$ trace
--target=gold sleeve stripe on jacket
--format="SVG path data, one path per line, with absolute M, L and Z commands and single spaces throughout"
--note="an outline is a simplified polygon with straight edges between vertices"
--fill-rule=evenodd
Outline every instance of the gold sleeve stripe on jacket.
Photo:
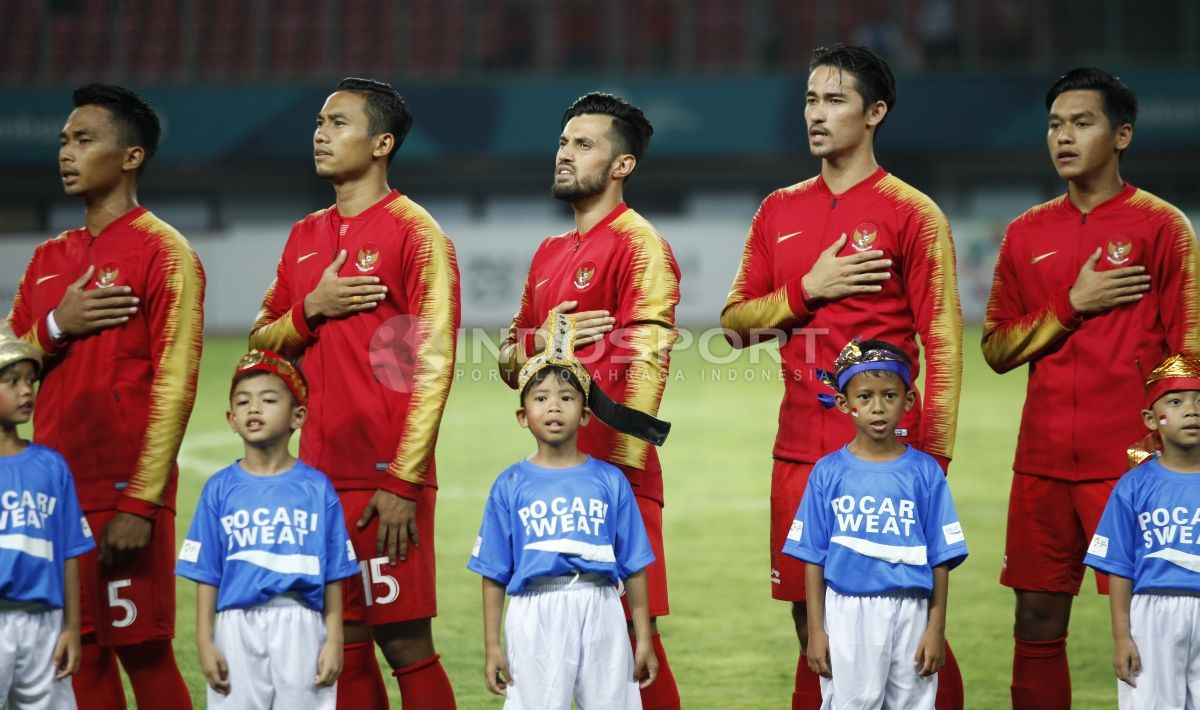
M 1170 347 L 1193 353 L 1200 353 L 1200 282 L 1198 278 L 1198 263 L 1200 259 L 1200 251 L 1197 247 L 1196 235 L 1190 222 L 1180 210 L 1164 200 L 1139 189 L 1129 199 L 1130 205 L 1144 208 L 1166 218 L 1170 234 L 1174 238 L 1173 251 L 1181 278 L 1179 286 L 1178 300 L 1182 308 L 1182 321 L 1179 327 L 1183 337 L 1181 344 L 1172 343 Z M 1169 307 L 1170 303 L 1162 306 Z
M 1053 303 L 1048 303 L 1036 314 L 1007 313 L 1000 300 L 1011 294 L 1017 285 L 1006 280 L 1005 273 L 1010 257 L 1008 253 L 1009 241 L 1006 236 L 1000 247 L 987 306 L 983 331 L 982 348 L 985 359 L 995 372 L 1005 373 L 1031 360 L 1068 333 L 1070 329 L 1058 319 Z M 1004 317 L 1006 322 L 998 322 L 997 317 Z
M 673 259 L 668 245 L 649 223 L 632 211 L 628 211 L 612 223 L 614 231 L 625 240 L 632 255 L 630 266 L 633 304 L 625 338 L 632 351 L 626 378 L 624 404 L 653 416 L 657 416 L 668 373 L 670 351 L 678 336 L 674 327 L 675 309 L 679 300 L 679 282 L 672 265 Z M 615 439 L 611 461 L 640 469 L 645 467 L 648 445 L 644 442 L 626 434 L 618 434 Z
M 127 494 L 141 500 L 160 505 L 192 410 L 202 349 L 204 277 L 200 262 L 183 236 L 149 212 L 133 222 L 132 227 L 148 233 L 161 249 L 163 288 L 167 314 L 159 333 L 154 334 L 163 345 L 154 367 L 147 429 Z
M 750 293 L 748 283 L 751 270 L 768 270 L 772 268 L 768 255 L 763 255 L 764 261 L 760 262 L 755 259 L 756 226 L 769 202 L 787 197 L 811 188 L 817 182 L 815 177 L 776 191 L 765 200 L 756 215 L 745 242 L 739 267 L 725 305 L 720 315 L 720 326 L 737 337 L 729 339 L 734 343 L 749 344 L 752 331 L 780 329 L 798 320 L 801 316 L 793 311 L 789 302 L 785 284 L 778 284 L 770 293 L 757 296 Z
M 506 336 L 500 347 L 498 355 L 498 370 L 501 378 L 509 387 L 516 389 L 518 381 L 519 372 L 529 354 L 523 352 L 524 337 L 522 335 L 522 318 L 527 316 L 530 305 L 529 298 L 530 294 L 529 281 L 531 274 L 527 274 L 518 311 L 514 315 Z
M 754 258 L 754 243 L 755 235 L 752 230 L 747 237 L 738 271 L 720 316 L 720 326 L 737 336 L 739 342 L 747 343 L 753 330 L 779 328 L 796 319 L 788 301 L 786 287 L 782 285 L 767 295 L 754 298 L 748 291 L 748 275 L 751 269 L 770 269 L 770 263 L 757 263 Z
M 271 350 L 287 356 L 295 356 L 302 350 L 306 340 L 296 327 L 292 319 L 291 304 L 276 303 L 278 276 L 272 282 L 263 298 L 262 304 L 252 328 L 249 340 L 249 347 L 253 349 Z M 283 256 L 279 268 L 283 269 Z
M 416 244 L 415 275 L 423 285 L 417 311 L 419 333 L 411 397 L 404 431 L 388 473 L 408 482 L 420 485 L 425 483 L 429 464 L 432 459 L 442 415 L 454 374 L 454 358 L 459 320 L 459 290 L 457 261 L 452 243 L 429 214 L 406 197 L 400 196 L 386 207 L 401 222 L 407 225 Z
M 920 224 L 917 241 L 924 251 L 918 257 L 929 263 L 928 294 L 932 308 L 927 332 L 920 332 L 925 354 L 925 399 L 922 420 L 922 443 L 926 452 L 951 458 L 955 444 L 961 387 L 963 358 L 963 327 L 950 225 L 936 204 L 924 194 L 895 177 L 888 174 L 877 186 L 882 194 L 895 198 L 913 210 Z
M 989 366 L 998 373 L 1005 373 L 1035 358 L 1071 331 L 1071 327 L 1060 319 L 1053 302 L 1046 304 L 1039 313 L 1007 313 L 1001 303 L 1002 298 L 1012 294 L 1018 285 L 1006 282 L 1004 273 L 1010 260 L 1008 255 L 1009 241 L 1007 235 L 1000 247 L 986 310 L 982 342 L 982 351 Z M 1048 210 L 1060 208 L 1068 198 L 1064 195 L 1032 207 L 1010 225 L 1010 230 Z M 998 322 L 997 317 L 1004 317 L 1006 322 Z

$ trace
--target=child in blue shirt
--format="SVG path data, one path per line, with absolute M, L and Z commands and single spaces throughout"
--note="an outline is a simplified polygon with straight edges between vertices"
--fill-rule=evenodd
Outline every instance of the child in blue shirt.
M 36 392 L 35 387 L 41 360 L 39 352 L 13 335 L 0 319 L 0 706 L 12 708 L 76 708 L 70 677 L 80 665 L 80 593 L 77 557 L 95 547 L 77 498 L 71 474 L 63 457 L 52 450 L 19 438 L 17 426 L 31 420 Z
M 570 709 L 572 698 L 583 708 L 641 708 L 639 689 L 652 683 L 658 670 L 652 646 L 644 568 L 655 559 L 630 486 L 621 470 L 578 451 L 577 431 L 592 416 L 587 406 L 590 376 L 574 356 L 574 320 L 560 315 L 547 350 L 527 362 L 519 376 L 521 403 L 516 418 L 537 440 L 537 452 L 502 472 L 492 487 L 468 568 L 482 575 L 484 602 L 485 680 L 490 692 L 506 696 L 505 708 Z M 623 582 L 631 611 L 636 647 L 632 654 L 618 587 Z M 512 597 L 504 623 L 507 651 L 500 643 L 500 623 L 506 590 Z
M 1109 575 L 1109 591 L 1114 643 L 1113 665 L 1118 681 L 1118 702 L 1121 709 L 1196 707 L 1200 702 L 1200 356 L 1175 354 L 1157 367 L 1147 378 L 1143 420 L 1152 433 L 1130 452 L 1131 464 L 1139 464 L 1116 482 L 1083 563 Z
M 821 373 L 838 394 L 822 398 L 853 418 L 857 433 L 852 443 L 820 459 L 815 465 L 782 552 L 806 562 L 809 667 L 821 676 L 823 707 L 900 708 L 934 708 L 936 674 L 944 662 L 948 571 L 965 560 L 968 550 L 943 471 L 932 457 L 897 441 L 895 428 L 914 401 L 909 358 L 901 349 L 880 340 L 856 341 L 845 347 L 836 362 L 836 375 Z
M 284 707 L 333 709 L 336 702 L 336 681 L 342 667 L 341 580 L 359 572 L 345 527 L 340 502 L 327 477 L 291 456 L 287 447 L 292 433 L 305 422 L 307 391 L 301 375 L 287 360 L 269 351 L 252 351 L 240 361 L 231 387 L 230 426 L 245 441 L 245 457 L 212 476 L 205 484 L 175 572 L 197 582 L 197 651 L 208 684 L 208 708 Z

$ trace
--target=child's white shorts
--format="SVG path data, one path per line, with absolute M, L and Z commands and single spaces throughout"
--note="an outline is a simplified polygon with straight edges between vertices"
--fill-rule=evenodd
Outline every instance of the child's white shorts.
M 822 710 L 841 710 L 875 708 L 912 710 L 934 707 L 937 685 L 936 674 L 923 678 L 919 676 L 913 659 L 928 622 L 928 600 L 911 594 L 872 596 L 847 596 L 827 588 L 825 604 L 825 627 L 829 637 L 832 679 L 821 678 Z
M 321 688 L 314 684 L 319 653 L 326 636 L 323 614 L 284 594 L 255 607 L 221 611 L 215 616 L 214 643 L 224 656 L 228 666 L 230 693 L 224 696 L 209 687 L 207 691 L 208 707 L 229 710 L 243 710 L 281 708 L 285 710 L 334 710 L 336 702 L 336 685 Z
M 62 609 L 47 609 L 39 605 L 5 604 L 0 607 L 0 708 L 7 701 L 9 710 L 56 710 L 77 708 L 71 678 L 55 681 L 54 650 L 62 630 Z
M 618 590 L 606 582 L 586 575 L 538 579 L 536 585 L 511 598 L 505 620 L 506 654 L 512 681 L 508 688 L 505 710 L 568 710 L 573 697 L 580 710 L 604 710 L 641 709 L 639 686 L 633 678 L 633 653 Z
M 1200 707 L 1200 596 L 1165 594 L 1137 594 L 1132 597 L 1130 616 L 1131 635 L 1138 649 L 1142 670 L 1135 679 L 1137 687 L 1133 688 L 1118 679 L 1118 701 L 1120 710 L 1130 710 L 1175 708 L 1192 710 Z

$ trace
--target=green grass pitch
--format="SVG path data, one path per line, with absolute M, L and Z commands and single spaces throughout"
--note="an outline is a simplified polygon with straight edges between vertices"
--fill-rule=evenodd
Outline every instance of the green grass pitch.
M 661 452 L 666 486 L 665 530 L 672 612 L 660 625 L 685 708 L 789 708 L 797 646 L 787 605 L 770 599 L 767 535 L 770 452 L 783 385 L 766 349 L 731 354 L 718 335 L 706 342 L 721 364 L 704 362 L 697 347 L 676 351 L 661 414 L 674 424 L 671 439 Z M 948 635 L 962 667 L 968 708 L 1008 708 L 1013 596 L 998 584 L 1013 452 L 1024 391 L 1025 371 L 998 377 L 987 368 L 978 349 L 979 329 L 969 328 L 965 344 L 965 371 L 956 452 L 950 479 L 972 555 L 951 577 Z M 479 578 L 465 569 L 489 486 L 499 470 L 533 450 L 532 438 L 514 422 L 515 395 L 495 379 L 493 360 L 484 348 L 482 358 L 461 360 L 443 422 L 437 453 L 440 483 L 437 517 L 439 616 L 434 624 L 435 641 L 456 691 L 460 708 L 499 708 L 502 702 L 484 689 Z M 209 338 L 206 343 L 197 402 L 181 455 L 178 529 L 181 542 L 205 477 L 240 455 L 241 443 L 224 422 L 228 379 L 246 341 L 239 338 Z M 1106 599 L 1096 596 L 1090 573 L 1075 607 L 1070 639 L 1070 658 L 1076 708 L 1116 707 Z M 179 581 L 176 652 L 194 698 L 202 702 L 205 687 L 194 653 L 194 583 Z M 399 694 L 388 677 L 396 708 Z M 461 352 L 471 353 L 469 341 L 460 344 Z

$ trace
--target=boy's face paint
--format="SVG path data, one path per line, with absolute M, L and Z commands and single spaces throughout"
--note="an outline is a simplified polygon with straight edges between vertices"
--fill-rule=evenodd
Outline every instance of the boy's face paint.
M 1181 449 L 1192 449 L 1200 445 L 1200 390 L 1169 391 L 1152 404 L 1152 409 L 1143 411 L 1144 421 L 1147 427 L 1158 432 L 1163 441 Z
M 837 395 L 840 411 L 852 415 L 859 436 L 878 441 L 894 438 L 896 428 L 902 417 L 914 404 L 915 397 L 899 376 L 892 372 L 885 372 L 879 375 L 864 372 L 854 376 L 847 385 L 845 393 Z

